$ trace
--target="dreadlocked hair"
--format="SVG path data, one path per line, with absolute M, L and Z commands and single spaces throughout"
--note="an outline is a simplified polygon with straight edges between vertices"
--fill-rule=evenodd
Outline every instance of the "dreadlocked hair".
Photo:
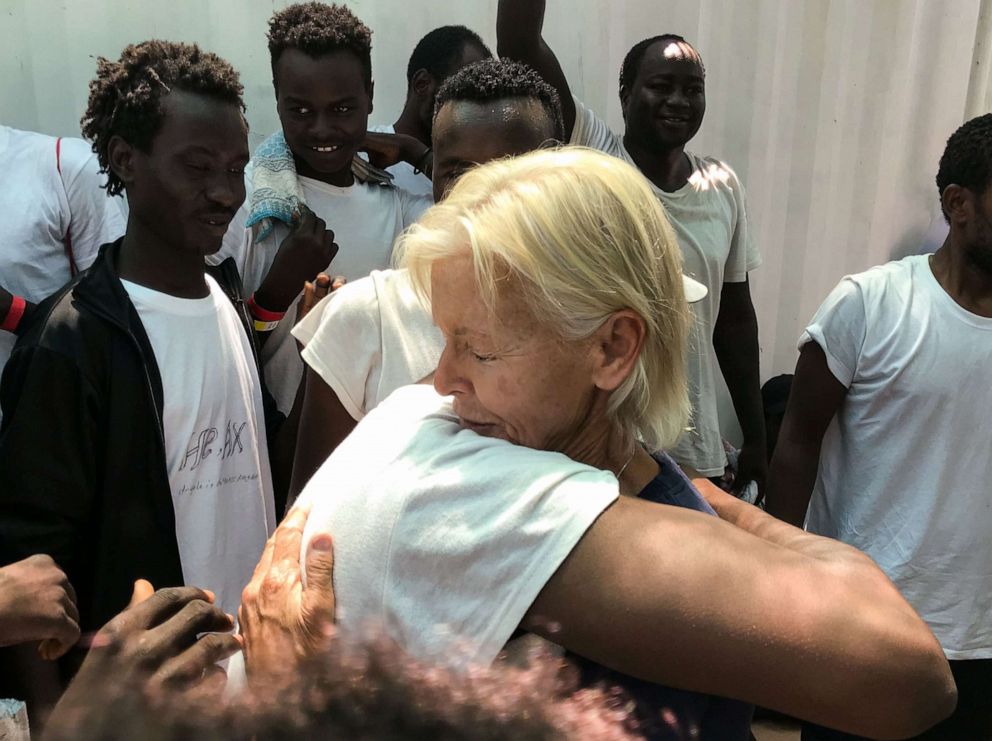
M 273 71 L 278 60 L 285 50 L 295 48 L 314 58 L 342 49 L 350 51 L 358 57 L 362 65 L 365 84 L 371 84 L 371 30 L 344 5 L 305 2 L 291 5 L 273 15 L 269 22 L 268 43 Z
M 148 151 L 164 120 L 162 97 L 175 90 L 204 95 L 245 109 L 242 97 L 243 89 L 237 72 L 227 61 L 212 53 L 201 50 L 197 45 L 156 40 L 126 46 L 117 62 L 101 57 L 97 59 L 97 77 L 90 82 L 87 109 L 81 120 L 82 134 L 91 141 L 102 171 L 108 175 L 107 190 L 109 195 L 119 195 L 125 186 L 110 167 L 108 145 L 112 137 L 117 135 L 141 151 Z

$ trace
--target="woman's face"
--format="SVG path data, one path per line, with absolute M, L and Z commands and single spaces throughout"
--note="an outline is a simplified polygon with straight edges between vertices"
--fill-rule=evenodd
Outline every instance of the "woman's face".
M 601 393 L 593 382 L 593 341 L 563 341 L 532 316 L 510 278 L 501 289 L 495 313 L 487 309 L 477 288 L 470 256 L 443 259 L 433 264 L 431 289 L 434 321 L 444 334 L 446 342 L 433 382 L 439 394 L 454 396 L 454 409 L 462 425 L 482 435 L 500 438 L 531 448 L 569 453 L 591 423 Z

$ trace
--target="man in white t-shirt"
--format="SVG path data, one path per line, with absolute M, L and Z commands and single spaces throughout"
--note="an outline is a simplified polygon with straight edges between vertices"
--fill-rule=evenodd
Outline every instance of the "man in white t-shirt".
M 992 451 L 992 434 L 988 421 L 992 392 L 987 372 L 992 362 L 992 117 L 987 114 L 965 124 L 950 138 L 940 162 L 937 183 L 950 234 L 933 255 L 915 255 L 844 278 L 823 303 L 799 340 L 800 356 L 769 479 L 768 512 L 811 531 L 833 537 L 866 551 L 882 568 L 934 631 L 951 663 L 959 691 L 958 711 L 927 738 L 992 738 Z
M 585 105 L 574 99 L 558 60 L 541 36 L 545 0 L 500 0 L 497 23 L 498 54 L 531 64 L 561 95 L 567 142 L 592 147 L 623 159 L 639 168 L 652 184 L 680 240 L 686 273 L 708 287 L 708 297 L 694 307 L 695 322 L 689 356 L 690 399 L 693 411 L 689 429 L 671 454 L 680 464 L 710 478 L 723 476 L 726 462 L 718 416 L 716 373 L 723 372 L 744 438 L 733 488 L 740 493 L 751 480 L 763 486 L 767 465 L 760 390 L 757 322 L 749 291 L 748 273 L 761 263 L 748 221 L 743 188 L 732 168 L 715 158 L 697 156 L 684 148 L 701 126 L 705 110 L 705 72 L 699 53 L 679 35 L 659 35 L 637 43 L 628 53 L 621 68 L 620 95 L 626 127 L 623 135 L 615 133 Z
M 192 45 L 155 41 L 125 48 L 120 62 L 101 61 L 82 126 L 108 176 L 108 194 L 127 193 L 130 210 L 126 234 L 104 248 L 84 276 L 37 306 L 26 333 L 17 341 L 0 388 L 4 417 L 0 443 L 0 564 L 46 552 L 65 570 L 78 596 L 81 630 L 95 631 L 128 604 L 135 579 L 144 578 L 157 587 L 193 585 L 213 591 L 218 607 L 233 615 L 275 520 L 263 398 L 250 323 L 241 301 L 238 274 L 232 260 L 205 273 L 204 256 L 219 249 L 226 229 L 244 198 L 243 171 L 249 155 L 239 77 L 227 62 Z M 127 112 L 115 112 L 123 95 L 130 95 Z
M 302 356 L 308 368 L 290 495 L 300 492 L 310 476 L 364 415 L 399 387 L 419 382 L 433 373 L 444 345 L 443 337 L 410 284 L 405 271 L 374 271 L 368 278 L 349 283 L 326 298 L 292 332 L 305 345 Z M 432 129 L 434 156 L 431 164 L 435 199 L 439 200 L 464 170 L 497 158 L 529 152 L 562 137 L 561 108 L 556 92 L 531 68 L 509 60 L 487 59 L 464 67 L 447 79 L 437 95 L 437 109 Z
M 293 316 L 304 281 L 325 269 L 352 281 L 389 266 L 394 238 L 432 204 L 430 199 L 398 188 L 357 179 L 353 163 L 364 141 L 372 105 L 371 31 L 345 6 L 301 2 L 278 11 L 270 20 L 268 37 L 279 118 L 303 200 L 316 219 L 306 219 L 307 231 L 324 236 L 322 252 L 319 239 L 315 248 L 287 244 L 290 237 L 299 237 L 304 219 L 291 225 L 275 219 L 264 228 L 258 223 L 240 234 L 230 232 L 216 260 L 233 256 L 238 264 L 259 330 L 266 334 L 260 355 L 266 380 L 281 414 L 290 414 L 304 370 L 291 330 L 291 321 L 279 322 L 281 315 Z M 338 245 L 336 252 L 326 250 L 332 239 Z
M 407 66 L 407 94 L 404 107 L 398 119 L 392 124 L 377 125 L 370 128 L 369 132 L 412 136 L 426 147 L 430 147 L 436 95 L 442 84 L 450 75 L 469 64 L 493 56 L 478 34 L 463 26 L 452 25 L 436 28 L 422 37 L 413 50 Z M 386 168 L 393 176 L 395 185 L 417 195 L 432 195 L 432 180 L 412 164 L 401 161 Z
M 0 212 L 0 326 L 8 331 L 0 331 L 0 375 L 14 345 L 17 327 L 33 306 L 55 292 L 72 277 L 92 264 L 101 245 L 114 240 L 125 232 L 124 199 L 107 197 L 95 155 L 86 141 L 74 138 L 58 138 L 0 125 L 0 168 L 5 174 L 5 184 L 2 189 L 4 207 Z

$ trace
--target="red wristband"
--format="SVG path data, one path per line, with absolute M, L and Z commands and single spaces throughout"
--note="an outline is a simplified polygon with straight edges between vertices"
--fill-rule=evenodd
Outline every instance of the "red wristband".
M 285 316 L 286 312 L 277 312 L 269 311 L 261 307 L 256 303 L 254 293 L 247 300 L 247 305 L 253 317 L 264 322 L 278 322 Z
M 0 324 L 0 330 L 11 332 L 15 332 L 25 312 L 26 306 L 26 300 L 21 296 L 13 295 L 11 305 L 2 324 Z

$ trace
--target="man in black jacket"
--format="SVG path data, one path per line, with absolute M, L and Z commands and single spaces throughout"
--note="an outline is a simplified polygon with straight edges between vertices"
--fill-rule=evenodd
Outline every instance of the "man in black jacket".
M 64 570 L 76 591 L 82 632 L 95 630 L 127 605 L 135 579 L 146 578 L 158 587 L 188 584 L 212 590 L 219 608 L 233 614 L 275 521 L 266 427 L 252 326 L 242 300 L 239 275 L 230 261 L 206 272 L 203 257 L 219 250 L 226 228 L 245 197 L 243 171 L 249 155 L 239 76 L 227 62 L 192 45 L 154 41 L 127 47 L 118 63 L 100 59 L 82 126 L 108 176 L 108 194 L 127 193 L 130 212 L 125 236 L 103 247 L 93 267 L 38 307 L 13 353 L 0 385 L 3 425 L 0 429 L 0 565 L 37 553 L 49 553 Z

